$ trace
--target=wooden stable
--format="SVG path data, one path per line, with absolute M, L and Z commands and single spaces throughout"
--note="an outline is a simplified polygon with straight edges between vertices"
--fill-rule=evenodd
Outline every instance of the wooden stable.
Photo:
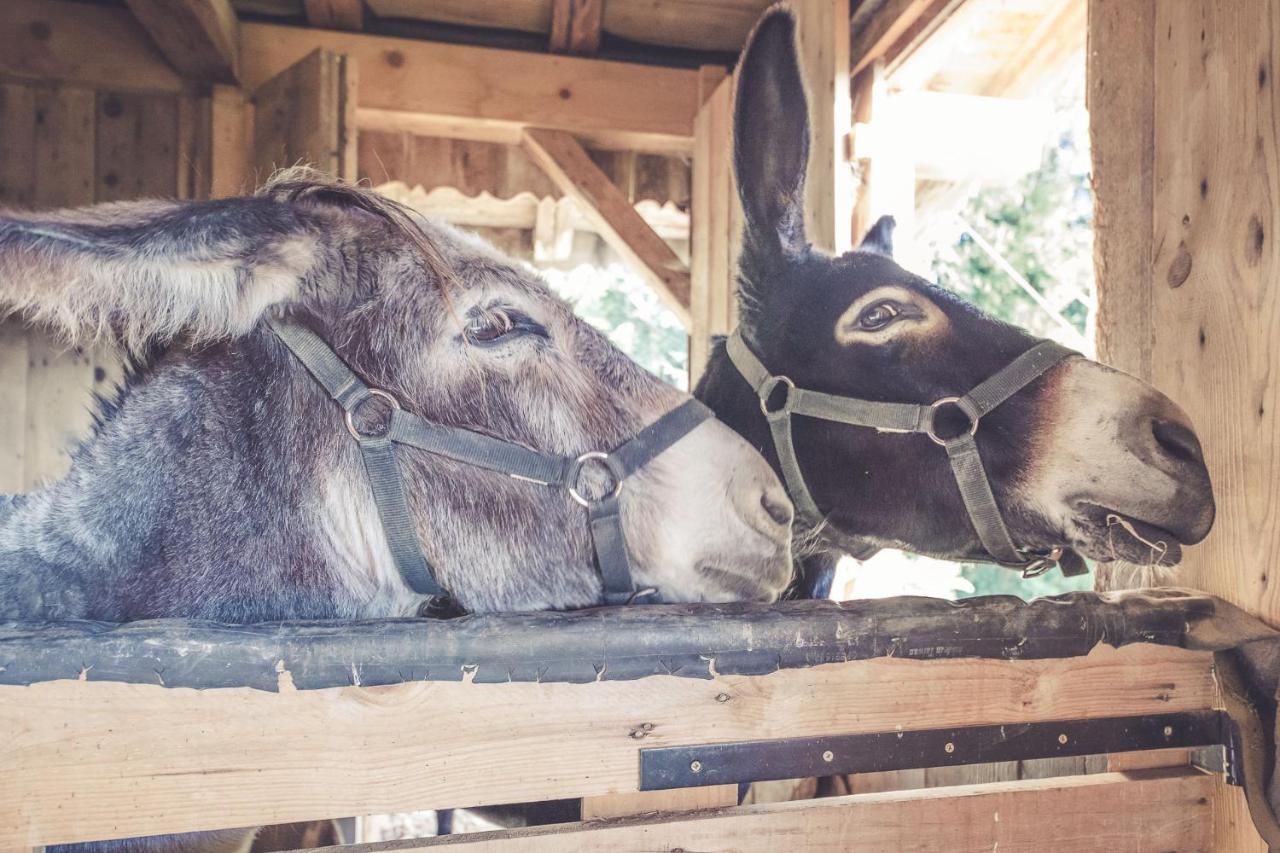
M 737 806 L 735 786 L 640 793 L 635 773 L 638 751 L 651 743 L 687 744 L 1217 709 L 1219 703 L 1209 653 L 1135 645 L 1056 660 L 858 660 L 756 675 L 666 676 L 597 684 L 474 684 L 435 681 L 293 690 L 285 668 L 275 691 L 98 682 L 89 674 L 0 690 L 0 848 L 163 832 L 558 797 L 584 797 L 585 824 L 442 842 L 478 849 L 746 849 L 1261 850 L 1239 795 L 1177 753 L 1142 755 L 1143 771 L 1123 756 L 1097 774 L 1076 757 L 1054 766 L 1062 778 L 1001 780 L 916 791 L 888 790 L 904 777 L 856 777 L 850 797 Z M 689 329 L 691 366 L 734 324 L 733 272 L 742 224 L 731 167 L 732 59 L 767 0 L 531 0 L 412 3 L 407 0 L 128 0 L 120 4 L 12 0 L 0 5 L 0 206 L 51 208 L 155 195 L 199 199 L 244 193 L 276 167 L 306 160 L 344 177 L 422 187 L 440 215 L 480 228 L 512 252 L 565 254 L 575 232 L 588 233 L 635 268 Z M 805 75 L 814 105 L 808 224 L 815 245 L 842 251 L 882 212 L 910 223 L 914 202 L 947 189 L 918 176 L 873 137 L 890 73 L 951 97 L 1018 96 L 1035 70 L 1057 68 L 1087 23 L 1099 283 L 1099 343 L 1104 359 L 1153 382 L 1187 408 L 1202 435 L 1220 503 L 1218 526 L 1179 579 L 1280 624 L 1270 566 L 1277 524 L 1274 274 L 1280 261 L 1275 84 L 1278 34 L 1266 0 L 1022 0 L 990 15 L 980 0 L 797 0 Z M 12 320 L 0 324 L 0 493 L 24 491 L 66 471 L 68 448 L 89 426 L 88 397 L 118 379 L 121 359 L 110 350 L 72 351 Z M 496 47 L 457 38 L 459 26 L 495 31 Z M 929 781 L 974 782 L 984 772 L 949 767 Z

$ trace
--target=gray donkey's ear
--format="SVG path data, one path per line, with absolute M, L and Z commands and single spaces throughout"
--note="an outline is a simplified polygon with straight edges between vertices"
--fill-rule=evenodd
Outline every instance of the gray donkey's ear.
M 203 202 L 132 201 L 47 213 L 0 212 L 0 315 L 16 312 L 35 322 L 49 325 L 75 342 L 110 334 L 132 350 L 185 333 L 202 340 L 243 334 L 254 327 L 269 307 L 295 299 L 307 279 L 338 263 L 336 240 L 326 240 L 315 208 L 266 197 Z
M 747 250 L 768 253 L 801 248 L 805 243 L 803 205 L 809 143 L 807 101 L 797 58 L 795 18 L 787 8 L 776 5 L 763 16 L 751 36 L 740 64 L 735 103 L 734 126 L 734 158 L 736 175 L 746 220 Z

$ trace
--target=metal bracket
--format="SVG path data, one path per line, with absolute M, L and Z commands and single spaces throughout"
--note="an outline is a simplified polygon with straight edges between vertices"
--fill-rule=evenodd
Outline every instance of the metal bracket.
M 1176 748 L 1225 746 L 1228 782 L 1239 785 L 1238 762 L 1232 757 L 1238 738 L 1230 716 L 1219 710 L 1167 714 L 965 727 L 952 729 L 886 732 L 641 749 L 639 790 L 658 790 L 709 785 L 996 762 Z

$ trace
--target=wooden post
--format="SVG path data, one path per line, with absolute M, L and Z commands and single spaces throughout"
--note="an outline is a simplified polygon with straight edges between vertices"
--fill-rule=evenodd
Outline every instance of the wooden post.
M 809 239 L 818 248 L 835 253 L 849 250 L 854 194 L 853 174 L 847 154 L 851 119 L 849 51 L 850 44 L 849 0 L 801 0 L 794 5 L 798 20 L 799 59 L 808 94 L 812 137 L 807 177 L 806 224 Z
M 1089 90 L 1097 216 L 1096 260 L 1099 279 L 1099 346 L 1104 359 L 1153 381 L 1189 413 L 1201 438 L 1216 492 L 1218 511 L 1215 529 L 1203 544 L 1187 549 L 1176 583 L 1208 590 L 1274 623 L 1280 622 L 1280 587 L 1273 570 L 1280 519 L 1271 509 L 1280 499 L 1280 425 L 1277 421 L 1280 351 L 1275 342 L 1280 306 L 1273 293 L 1280 270 L 1280 209 L 1273 200 L 1280 189 L 1280 151 L 1274 129 L 1280 117 L 1275 75 L 1280 56 L 1280 34 L 1268 4 L 1241 0 L 1136 0 L 1122 4 L 1090 0 Z M 1239 792 L 1219 785 L 1215 799 L 1215 850 L 1262 851 Z
M 692 168 L 691 255 L 691 323 L 689 356 L 690 388 L 695 386 L 707 362 L 713 336 L 728 334 L 736 323 L 736 267 L 742 227 L 742 214 L 732 167 L 732 144 L 733 79 L 725 77 L 723 69 L 715 68 L 702 74 L 713 79 L 705 87 L 708 91 L 694 124 L 694 155 Z
M 332 175 L 349 180 L 356 178 L 356 123 L 355 116 L 357 92 L 356 64 L 354 59 L 322 49 L 317 49 L 261 86 L 254 93 L 255 156 L 258 179 L 262 180 L 275 169 L 291 166 L 300 162 L 311 164 Z

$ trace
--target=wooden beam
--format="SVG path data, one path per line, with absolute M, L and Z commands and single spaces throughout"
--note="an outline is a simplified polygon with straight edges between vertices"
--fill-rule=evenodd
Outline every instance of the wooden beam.
M 244 87 L 251 90 L 315 49 L 322 48 L 353 57 L 360 64 L 359 120 L 361 127 L 404 130 L 511 143 L 518 141 L 521 129 L 531 125 L 567 131 L 596 147 L 683 153 L 690 150 L 693 120 L 697 110 L 697 71 L 573 57 L 481 48 L 359 34 L 248 23 L 241 28 Z
M 591 159 L 578 141 L 563 131 L 530 128 L 525 130 L 522 141 L 525 150 L 563 192 L 577 202 L 583 215 L 592 223 L 610 247 L 650 284 L 686 327 L 690 324 L 690 279 L 687 267 L 671 249 L 638 214 L 627 199 Z
M 805 215 L 808 239 L 819 249 L 838 254 L 849 249 L 853 205 L 855 192 L 847 142 L 851 127 L 849 44 L 849 0 L 811 0 L 797 5 L 799 61 L 809 97 L 811 140 L 806 186 Z
M 585 821 L 645 814 L 686 812 L 719 807 L 738 805 L 738 784 L 723 784 L 699 787 L 656 791 L 644 791 L 583 798 L 581 817 Z
M 304 8 L 307 20 L 312 27 L 350 31 L 361 31 L 364 27 L 364 8 L 362 0 L 304 0 Z
M 254 109 L 241 90 L 235 87 L 215 86 L 211 95 L 210 184 L 210 196 L 215 199 L 249 194 L 256 187 L 253 167 L 254 149 Z
M 1210 799 L 1214 778 L 1192 768 L 991 783 L 920 791 L 860 795 L 795 802 L 717 809 L 685 817 L 659 815 L 638 819 L 562 825 L 384 844 L 356 845 L 352 853 L 384 853 L 443 849 L 482 853 L 581 853 L 603 850 L 732 850 L 744 853 L 770 853 L 781 850 L 821 850 L 872 853 L 890 850 L 945 850 L 949 853 L 1105 853 L 1122 850 L 1134 853 L 1211 849 L 1213 826 Z
M 126 0 L 126 4 L 172 66 L 184 77 L 216 83 L 237 83 L 239 76 L 239 24 L 229 0 Z M 108 50 L 116 49 L 112 46 L 104 46 Z
M 574 54 L 590 56 L 596 53 L 600 43 L 603 0 L 552 0 L 552 15 L 549 50 L 554 53 Z
M 955 0 L 888 0 L 880 4 L 862 4 L 869 12 L 855 16 L 853 20 L 850 53 L 850 71 L 854 76 L 877 60 L 889 60 L 919 43 L 942 20 L 961 4 Z
M 320 819 L 341 814 L 371 814 L 637 792 L 638 751 L 643 747 L 868 732 L 1188 711 L 1212 707 L 1215 697 L 1211 655 L 1162 646 L 1097 647 L 1088 657 L 1048 660 L 964 660 L 922 661 L 888 658 L 785 670 L 762 676 L 717 676 L 708 680 L 665 676 L 581 684 L 425 682 L 371 688 L 293 689 L 290 672 L 279 673 L 279 693 L 247 689 L 174 689 L 153 685 L 68 680 L 0 690 L 0 848 Z

